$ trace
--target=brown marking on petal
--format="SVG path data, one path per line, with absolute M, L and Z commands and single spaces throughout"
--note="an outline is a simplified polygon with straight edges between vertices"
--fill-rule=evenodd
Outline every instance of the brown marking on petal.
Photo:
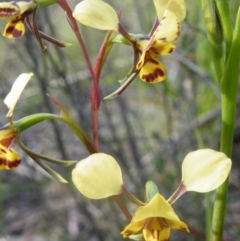
M 162 26 L 162 21 L 167 17 L 165 16 L 163 17 L 162 18 L 160 22 L 159 21 L 159 26 Z
M 21 16 L 23 19 L 27 16 L 31 14 L 35 11 L 34 9 L 30 9 L 26 11 L 25 11 Z
M 11 19 L 11 23 L 16 24 L 21 18 L 22 20 L 22 16 L 18 15 L 20 16 L 16 16 L 12 21 Z
M 159 40 L 166 41 L 166 37 L 162 37 L 164 38 L 160 38 Z
M 7 152 L 5 149 L 1 148 L 0 149 L 0 153 L 2 153 L 6 154 Z
M 155 233 L 155 229 L 152 228 L 150 231 L 153 238 L 153 240 L 159 240 L 160 235 L 160 231 L 158 228 L 157 232 L 157 235 L 155 235 L 156 231 Z
M 8 19 L 17 15 L 20 13 L 20 9 L 18 5 L 17 4 L 16 0 L 15 2 L 4 2 L 0 3 L 0 20 L 1 18 L 4 19 Z
M 15 2 L 6 2 L 0 3 L 0 19 L 9 19 L 13 18 L 18 17 L 18 18 L 23 17 L 23 18 L 34 12 L 34 11 L 36 7 L 34 7 L 29 4 L 29 9 L 26 9 L 26 11 L 22 13 L 21 12 L 21 9 L 19 6 L 17 1 L 13 1 Z M 28 2 L 25 3 L 28 4 Z M 21 14 L 20 16 L 20 12 Z
M 163 73 L 162 69 L 158 68 L 156 68 L 153 73 L 149 73 L 148 75 L 142 75 L 142 80 L 143 78 L 146 82 L 150 83 L 154 83 L 155 81 L 158 77 L 163 77 L 164 75 L 164 71 Z
M 169 51 L 169 53 L 172 53 L 174 50 L 174 48 L 171 48 Z
M 179 23 L 177 23 L 178 25 L 178 29 L 177 36 L 179 36 L 181 31 L 181 28 Z
M 167 16 L 163 16 L 161 20 L 159 25 L 161 25 L 161 23 L 166 17 Z
M 1 144 L 6 147 L 8 148 L 12 143 L 14 140 L 16 136 L 17 135 L 12 135 L 14 136 L 7 138 L 2 138 L 4 139 L 0 140 L 0 144 Z
M 22 36 L 23 33 L 20 29 L 20 31 L 14 27 L 12 26 L 6 29 L 6 33 L 9 35 L 12 35 L 13 38 L 17 38 L 21 36 Z
M 160 238 L 160 230 L 157 230 L 157 240 L 161 239 Z
M 177 40 L 180 35 L 181 31 L 181 28 L 179 23 L 177 23 L 178 29 L 177 33 L 176 34 L 176 38 L 172 41 L 175 42 Z
M 19 159 L 20 160 L 15 160 L 11 161 L 4 158 L 0 158 L 0 169 L 11 169 L 18 166 L 20 164 L 21 160 Z
M 16 16 L 18 13 L 19 15 L 19 9 L 13 8 L 1 8 L 0 6 L 0 19 L 6 19 Z
M 158 65 L 159 62 L 157 60 L 153 59 L 149 59 L 148 62 L 152 62 L 154 64 Z
M 149 230 L 151 233 L 151 237 L 152 235 L 153 240 L 156 240 L 154 229 L 152 228 L 153 229 Z
M 122 232 L 124 236 L 124 237 L 128 237 L 134 233 L 134 232 L 127 230 L 125 231 L 123 232 L 125 233 Z

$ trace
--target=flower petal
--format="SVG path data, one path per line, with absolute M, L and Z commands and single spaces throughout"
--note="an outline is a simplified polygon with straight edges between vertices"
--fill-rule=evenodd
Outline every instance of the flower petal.
M 8 38 L 14 38 L 12 39 L 20 37 L 25 33 L 25 28 L 24 23 L 22 18 L 16 18 L 18 19 L 13 19 L 7 23 L 7 24 L 4 31 L 3 36 L 7 37 Z
M 116 161 L 112 156 L 102 153 L 97 153 L 91 155 L 87 158 L 83 160 L 79 161 L 75 168 L 72 172 L 72 179 L 74 184 L 79 191 L 85 196 L 92 199 L 100 199 L 105 198 L 109 196 L 115 195 L 119 195 L 121 192 L 121 186 L 123 185 L 121 169 Z
M 145 220 L 143 220 L 136 222 L 133 223 L 132 221 L 129 225 L 128 224 L 125 228 L 121 233 L 122 234 L 124 238 L 131 236 L 131 235 L 136 233 L 143 229 L 143 228 L 145 225 L 147 221 L 148 220 L 143 219 Z
M 9 128 L 3 128 L 1 129 L 0 130 L 0 144 L 1 144 L 7 148 L 9 148 L 16 137 L 17 135 L 18 134 L 11 129 Z
M 84 0 L 79 3 L 76 6 L 73 13 L 73 17 L 83 24 L 88 26 L 91 27 L 102 30 L 113 30 L 117 31 L 118 29 L 118 21 L 119 23 L 118 17 L 115 10 L 108 4 L 103 1 L 99 0 Z
M 215 189 L 223 183 L 226 179 L 229 174 L 231 167 L 231 160 L 223 153 L 219 152 L 209 149 L 202 149 L 190 153 L 186 156 L 182 164 L 182 181 L 185 186 L 187 191 L 194 191 L 203 193 L 205 192 L 209 192 Z
M 178 38 L 180 34 L 180 26 L 178 22 L 178 20 L 175 14 L 170 11 L 166 10 L 168 11 L 165 11 L 164 15 L 159 24 L 159 25 L 153 34 L 153 35 L 150 40 L 150 42 L 154 42 L 156 40 L 161 40 L 165 42 L 171 43 L 175 42 Z
M 169 226 L 178 229 L 180 229 L 188 231 L 187 225 L 178 218 L 170 204 L 165 200 L 163 196 L 162 197 L 159 193 L 154 196 L 154 198 L 145 206 L 139 207 L 136 211 L 131 222 L 131 223 L 135 223 L 145 219 L 155 217 L 159 217 L 171 221 Z
M 183 222 L 180 223 L 174 220 L 166 219 L 164 219 L 164 222 L 170 227 L 174 229 L 178 229 L 183 230 L 187 232 L 190 232 L 187 225 Z
M 167 55 L 174 51 L 175 49 L 175 45 L 174 45 L 170 43 L 164 42 L 161 40 L 156 40 L 151 47 L 151 51 L 152 51 L 157 54 L 162 55 Z
M 11 117 L 13 113 L 15 106 L 16 105 L 19 98 L 26 85 L 29 81 L 33 75 L 33 73 L 28 73 L 30 74 L 24 73 L 18 76 L 18 77 L 13 84 L 11 90 L 8 94 L 4 100 L 4 102 L 7 106 L 9 108 L 9 112 L 7 113 L 7 117 Z
M 12 2 L 1 2 L 0 5 L 0 19 L 10 19 L 20 14 L 20 9 L 18 5 L 16 3 Z
M 160 219 L 162 218 L 150 218 L 143 230 L 143 233 L 145 240 L 150 241 L 165 241 L 169 239 L 170 235 L 170 227 L 166 227 L 168 226 Z
M 5 146 L 0 143 L 0 169 L 10 170 L 16 167 L 20 164 L 21 160 L 16 151 L 12 148 L 9 149 Z
M 141 40 L 137 41 L 137 49 L 139 49 L 141 51 L 145 51 L 150 50 L 148 49 L 152 46 L 149 45 L 150 39 L 147 40 L 143 39 L 145 40 Z
M 179 22 L 185 19 L 186 15 L 186 5 L 184 0 L 171 0 L 167 8 L 170 11 L 174 13 L 177 17 Z
M 178 20 L 178 22 L 182 21 L 186 16 L 186 8 L 185 1 L 183 0 L 153 0 L 154 2 L 155 7 L 157 12 L 158 18 L 160 20 L 161 20 L 164 14 L 165 10 L 168 10 L 172 12 L 177 16 Z
M 10 2 L 4 2 L 0 3 L 0 19 L 8 19 L 10 20 L 6 26 L 4 31 L 3 36 L 10 38 L 17 38 L 23 35 L 25 31 L 24 20 L 25 17 L 33 13 L 33 12 L 38 6 L 36 2 L 34 1 L 14 1 Z
M 161 81 L 165 80 L 166 76 L 165 71 L 165 69 L 161 62 L 157 59 L 156 54 L 155 54 L 150 50 L 148 51 L 144 51 L 137 65 L 137 69 L 141 69 L 140 72 L 140 79 L 144 81 L 144 82 L 153 83 L 157 83 Z

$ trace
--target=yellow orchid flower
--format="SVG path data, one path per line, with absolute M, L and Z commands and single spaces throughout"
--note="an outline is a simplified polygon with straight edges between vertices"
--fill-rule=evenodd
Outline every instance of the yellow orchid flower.
M 21 160 L 17 153 L 11 146 L 18 133 L 17 132 L 11 125 L 9 126 L 4 128 L 4 127 L 0 129 L 0 169 L 4 169 L 8 170 L 12 169 L 16 167 L 20 164 Z M 14 109 L 19 98 L 24 88 L 33 75 L 32 73 L 28 74 L 25 73 L 20 75 L 19 76 L 15 81 L 10 92 L 4 100 L 4 102 L 7 106 L 9 109 L 9 113 L 8 111 L 7 116 L 12 122 L 12 117 Z
M 129 237 L 142 231 L 144 238 L 144 240 L 149 241 L 164 241 L 169 239 L 170 235 L 170 228 L 178 229 L 183 230 L 189 232 L 187 225 L 178 218 L 170 204 L 163 197 L 158 192 L 147 205 L 139 207 L 134 214 L 130 224 L 121 232 L 124 238 Z
M 137 42 L 137 47 L 142 53 L 139 61 L 136 67 L 140 72 L 140 78 L 144 81 L 150 83 L 157 83 L 164 80 L 166 77 L 166 72 L 164 67 L 162 63 L 158 60 L 157 55 L 166 55 L 171 53 L 175 49 L 175 45 L 171 44 L 178 39 L 180 32 L 180 26 L 178 22 L 177 18 L 175 14 L 167 10 L 160 23 L 158 27 L 155 31 L 150 40 L 141 40 Z
M 174 202 L 184 193 L 187 191 L 208 192 L 213 190 L 220 186 L 226 179 L 229 174 L 231 167 L 231 160 L 223 153 L 208 149 L 202 149 L 189 153 L 184 159 L 182 165 L 182 180 L 178 188 L 172 196 L 167 200 L 157 192 L 155 191 L 157 187 L 154 186 L 153 182 L 147 183 L 146 188 L 147 199 L 149 194 L 156 193 L 149 203 L 144 206 L 139 207 L 134 214 L 130 224 L 121 232 L 124 238 L 128 237 L 133 238 L 135 234 L 142 234 L 145 241 L 164 241 L 169 239 L 170 233 L 170 228 L 183 230 L 189 232 L 187 225 L 178 218 L 171 205 Z
M 20 164 L 21 160 L 16 151 L 12 148 L 11 149 L 11 145 L 17 135 L 17 134 L 14 130 L 6 128 L 2 128 L 4 129 L 0 129 L 0 169 L 10 170 L 16 167 Z
M 231 160 L 223 153 L 208 149 L 201 149 L 190 153 L 184 158 L 182 165 L 182 180 L 179 186 L 172 196 L 167 200 L 158 193 L 157 187 L 148 182 L 146 186 L 146 192 L 147 204 L 140 201 L 130 193 L 129 194 L 123 183 L 121 170 L 117 162 L 112 156 L 102 153 L 93 154 L 83 160 L 79 161 L 72 173 L 72 180 L 77 189 L 85 196 L 92 199 L 100 199 L 112 196 L 123 195 L 130 201 L 140 206 L 135 212 L 131 221 L 122 232 L 124 238 L 128 237 L 135 239 L 142 235 L 146 241 L 164 241 L 169 239 L 171 228 L 183 230 L 189 232 L 187 225 L 181 221 L 174 211 L 171 205 L 183 194 L 188 191 L 204 192 L 208 192 L 213 190 L 220 186 L 226 179 L 229 174 L 231 167 Z
M 66 47 L 72 44 L 65 43 L 53 38 L 42 32 L 38 30 L 36 22 L 36 12 L 38 8 L 47 5 L 57 2 L 55 0 L 41 1 L 29 0 L 31 1 L 22 1 L 0 2 L 0 19 L 4 19 L 9 20 L 2 35 L 8 38 L 13 38 L 13 39 L 21 37 L 25 32 L 25 23 L 28 28 L 35 36 L 42 50 L 46 50 L 46 47 L 42 41 L 44 39 L 60 47 Z
M 17 38 L 21 36 L 25 33 L 24 19 L 35 11 L 37 7 L 36 3 L 32 1 L 13 1 L 11 2 L 1 2 L 0 5 L 0 19 L 5 19 L 9 20 L 9 21 L 6 26 L 4 31 L 3 36 L 10 38 Z
M 150 40 L 141 40 L 137 42 L 137 47 L 142 53 L 139 61 L 136 67 L 140 72 L 140 78 L 144 81 L 150 83 L 156 83 L 162 81 L 166 78 L 166 72 L 164 67 L 162 63 L 158 60 L 157 55 L 167 55 L 174 51 L 175 47 L 172 43 L 176 41 L 180 34 L 180 26 L 177 18 L 175 14 L 170 11 L 166 10 L 164 15 L 159 25 L 153 34 Z
M 159 24 L 156 28 L 149 40 L 144 39 L 137 42 L 137 47 L 140 51 L 142 53 L 139 61 L 136 67 L 140 72 L 140 77 L 144 82 L 153 83 L 157 83 L 166 79 L 166 72 L 164 67 L 160 61 L 158 60 L 157 55 L 167 55 L 174 51 L 175 47 L 174 43 L 178 38 L 180 34 L 180 27 L 179 22 L 185 18 L 186 14 L 186 8 L 184 0 L 154 0 L 154 2 L 157 13 Z
M 164 67 L 157 57 L 159 55 L 167 55 L 174 51 L 175 47 L 174 43 L 178 38 L 180 34 L 180 27 L 179 22 L 185 18 L 186 14 L 186 8 L 184 0 L 153 0 L 157 14 L 159 23 L 155 30 L 151 36 L 146 36 L 142 39 L 138 40 L 136 39 L 134 48 L 137 48 L 141 55 L 136 67 L 136 71 L 140 71 L 140 79 L 149 83 L 157 83 L 164 80 L 166 77 L 166 72 Z M 73 16 L 81 23 L 94 28 L 102 30 L 112 30 L 117 31 L 125 37 L 128 36 L 119 22 L 118 17 L 114 9 L 109 5 L 103 1 L 99 0 L 84 0 L 77 4 L 73 13 Z M 132 44 L 135 40 L 128 39 Z
M 149 40 L 141 40 L 137 42 L 137 47 L 140 51 L 142 53 L 139 61 L 137 64 L 136 69 L 140 70 L 140 79 L 146 82 L 151 83 L 157 83 L 166 79 L 166 72 L 164 67 L 162 63 L 158 60 L 157 55 L 167 55 L 174 51 L 175 47 L 173 44 L 178 38 L 180 34 L 180 27 L 179 22 L 185 18 L 186 14 L 186 8 L 184 0 L 153 0 L 157 13 L 159 24 L 156 28 Z

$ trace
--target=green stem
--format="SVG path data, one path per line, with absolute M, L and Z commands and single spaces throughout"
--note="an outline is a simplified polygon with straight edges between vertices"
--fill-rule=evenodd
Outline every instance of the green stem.
M 98 112 L 100 104 L 101 101 L 99 88 L 95 73 L 93 68 L 86 48 L 79 29 L 76 21 L 72 14 L 73 14 L 71 9 L 66 0 L 57 0 L 58 3 L 65 13 L 69 23 L 78 41 L 80 47 L 82 51 L 83 56 L 87 65 L 92 81 L 91 103 L 92 119 L 92 124 L 94 143 L 94 151 L 95 149 L 98 153 L 99 146 L 98 129 Z
M 132 217 L 131 213 L 129 211 L 126 206 L 121 199 L 120 196 L 116 195 L 111 197 L 113 198 L 113 199 L 121 210 L 129 222 L 131 221 Z
M 68 183 L 68 181 L 66 180 L 59 174 L 52 169 L 40 160 L 39 160 L 36 158 L 30 157 L 40 166 L 50 175 L 58 181 L 62 183 Z
M 44 155 L 34 152 L 28 148 L 21 142 L 19 134 L 16 139 L 19 146 L 28 154 L 37 158 L 42 159 L 51 163 L 66 167 L 71 165 L 77 162 L 78 161 L 72 160 L 63 160 L 65 161 L 61 160 L 55 159 Z
M 22 120 L 16 121 L 14 121 L 14 125 L 17 129 L 20 133 L 21 132 L 27 129 L 36 124 L 45 120 L 55 120 L 60 121 L 68 125 L 69 127 L 73 132 L 85 146 L 87 149 L 91 154 L 96 153 L 96 152 L 92 144 L 87 137 L 80 127 L 75 123 L 75 121 L 69 118 L 64 118 L 60 116 L 52 114 L 44 113 L 37 113 L 39 114 L 34 114 L 21 119 Z
M 233 39 L 231 47 L 224 72 L 222 81 L 221 86 L 221 95 L 222 117 L 222 124 L 221 143 L 220 150 L 225 153 L 229 157 L 231 157 L 232 151 L 233 138 L 234 130 L 234 126 L 236 107 L 237 92 L 238 78 L 238 74 L 240 58 L 240 7 L 238 11 Z M 216 191 L 216 196 L 214 205 L 212 225 L 212 241 L 220 241 L 222 240 L 224 221 L 225 212 L 226 200 L 228 185 L 228 178 Z
M 229 55 L 231 47 L 233 34 L 233 30 L 231 21 L 229 8 L 228 1 L 226 0 L 214 0 L 216 6 L 219 19 L 221 23 L 221 27 L 222 27 L 225 38 L 226 44 L 226 51 L 225 60 L 226 62 Z
M 218 83 L 220 86 L 221 78 L 222 78 L 223 62 L 222 58 L 223 52 L 223 43 L 222 45 L 223 39 L 222 29 L 219 18 L 216 11 L 216 8 L 214 0 L 202 0 L 202 5 L 204 12 L 204 16 L 206 27 L 208 40 L 211 46 L 212 56 L 214 66 Z
M 54 114 L 44 113 L 38 113 L 36 114 L 30 115 L 23 118 L 17 121 L 14 121 L 14 127 L 17 128 L 18 132 L 21 132 L 43 121 L 48 120 L 58 120 L 63 121 L 60 119 L 62 119 L 61 117 Z
M 206 204 L 204 205 L 206 205 L 205 210 L 205 224 L 206 222 L 205 227 L 206 237 L 206 241 L 210 241 L 211 237 L 211 228 L 212 212 L 212 208 L 211 197 L 211 193 L 205 193 L 205 200 Z
M 56 3 L 58 2 L 55 0 L 38 0 L 36 1 L 37 3 L 39 8 L 43 8 Z
M 142 202 L 138 199 L 126 189 L 127 188 L 123 185 L 121 189 L 121 194 L 125 196 L 124 197 L 130 201 L 131 202 L 139 206 L 143 206 L 147 204 Z

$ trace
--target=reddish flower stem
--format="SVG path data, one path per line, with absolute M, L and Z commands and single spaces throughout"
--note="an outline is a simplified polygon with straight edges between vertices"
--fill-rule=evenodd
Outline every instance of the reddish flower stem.
M 185 186 L 183 182 L 181 180 L 181 182 L 177 189 L 167 201 L 171 204 L 172 204 L 187 191 Z
M 98 137 L 98 112 L 100 104 L 100 93 L 97 79 L 95 74 L 88 54 L 84 43 L 82 38 L 76 21 L 73 17 L 72 15 L 72 11 L 68 4 L 66 0 L 58 0 L 57 2 L 64 11 L 66 15 L 68 21 L 77 39 L 80 46 L 86 63 L 92 79 L 91 103 L 92 120 L 93 136 L 94 142 L 94 146 L 97 152 L 99 150 Z
M 124 185 L 122 185 L 121 190 L 121 194 L 129 201 L 137 205 L 138 206 L 143 206 L 147 204 L 142 202 L 131 193 L 128 191 Z
M 32 20 L 30 15 L 25 18 L 25 22 L 29 30 L 36 36 L 37 40 L 40 44 L 41 49 L 44 50 L 47 48 L 42 44 L 41 46 L 41 38 L 46 40 L 56 45 L 61 48 L 69 46 L 70 44 L 65 43 L 58 40 L 42 32 L 37 29 L 37 26 L 34 27 L 32 24 L 35 16 L 32 17 Z
M 105 56 L 109 53 L 105 51 L 107 51 L 107 49 L 108 43 L 113 31 L 108 31 L 102 44 L 97 56 L 96 61 L 94 66 L 94 70 L 97 82 L 99 83 L 100 75 L 103 64 L 107 56 Z
M 120 196 L 115 195 L 117 196 L 112 196 L 112 197 L 125 216 L 129 222 L 131 221 L 132 217 L 131 213 L 129 211 L 126 206 L 121 199 Z

